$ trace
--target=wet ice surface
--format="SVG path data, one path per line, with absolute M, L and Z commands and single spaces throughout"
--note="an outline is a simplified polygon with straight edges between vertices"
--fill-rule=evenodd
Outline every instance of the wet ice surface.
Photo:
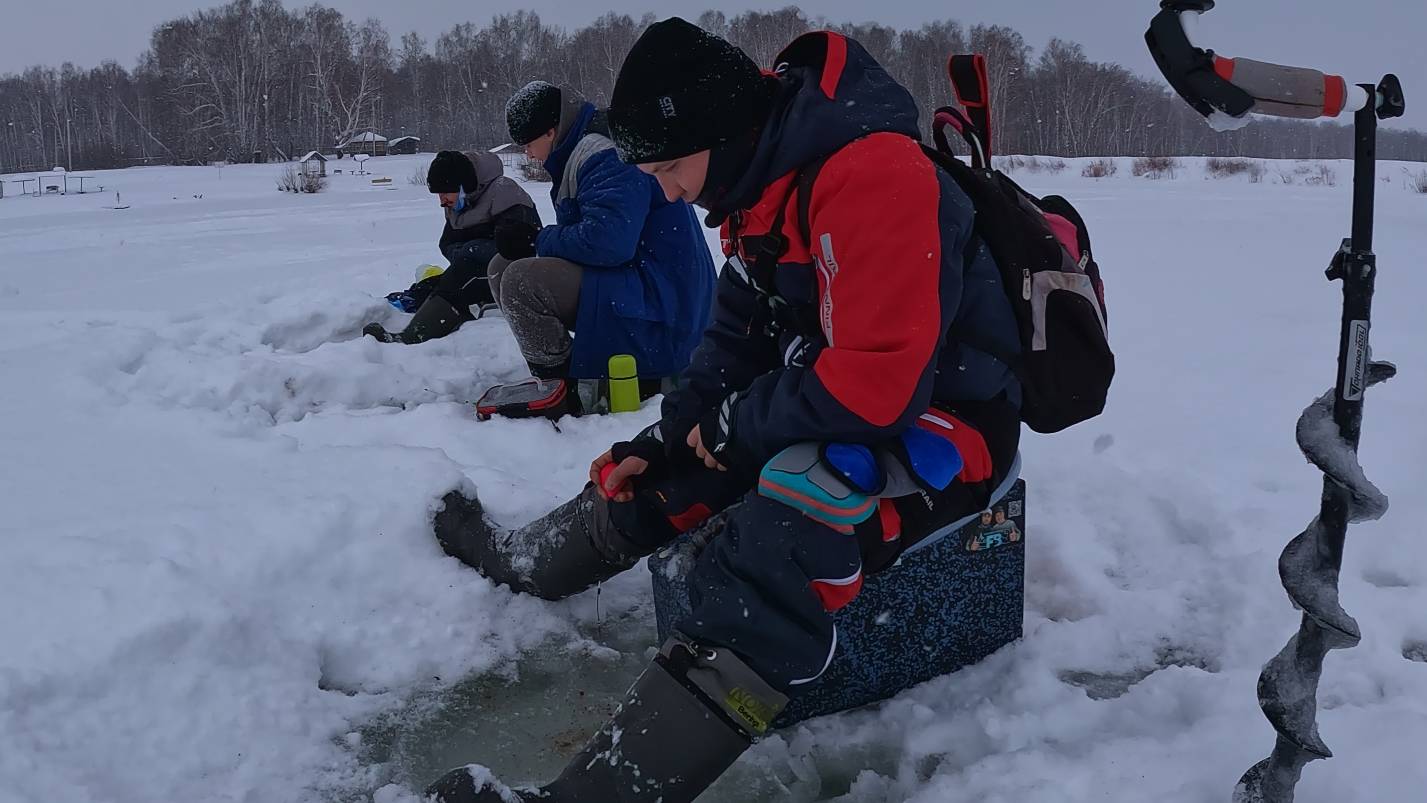
M 361 729 L 364 761 L 390 764 L 395 777 L 417 787 L 435 779 L 451 768 L 470 763 L 483 763 L 510 785 L 552 780 L 610 715 L 646 662 L 646 651 L 654 642 L 653 625 L 630 618 L 608 623 L 590 633 L 593 641 L 572 647 L 566 641 L 546 643 L 521 658 L 515 666 L 470 677 Z

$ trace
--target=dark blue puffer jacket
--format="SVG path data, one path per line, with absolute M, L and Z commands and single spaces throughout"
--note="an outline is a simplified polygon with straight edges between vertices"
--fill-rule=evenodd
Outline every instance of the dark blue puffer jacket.
M 619 160 L 610 139 L 587 130 L 596 110 L 586 103 L 574 125 L 544 163 L 553 180 L 552 192 L 557 224 L 545 227 L 537 237 L 537 255 L 563 258 L 584 267 L 570 375 L 576 378 L 604 377 L 609 356 L 622 353 L 634 354 L 641 377 L 668 377 L 684 370 L 709 321 L 716 274 L 710 250 L 694 210 L 684 202 L 669 203 L 653 178 Z

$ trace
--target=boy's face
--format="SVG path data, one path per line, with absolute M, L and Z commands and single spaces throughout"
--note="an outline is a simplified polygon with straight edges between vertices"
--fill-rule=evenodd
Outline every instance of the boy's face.
M 529 142 L 523 146 L 526 154 L 530 159 L 543 163 L 548 158 L 553 148 L 556 131 L 553 127 L 544 134 Z
M 994 512 L 995 523 L 999 524 L 1005 522 L 1006 518 L 1004 510 L 998 509 Z
M 701 195 L 707 177 L 710 151 L 705 150 L 673 160 L 640 164 L 639 169 L 646 173 L 655 177 L 669 202 L 684 201 L 692 204 Z
M 980 517 L 980 523 L 984 526 L 992 524 L 993 520 L 993 514 L 989 511 L 984 511 Z
M 459 196 L 459 193 L 438 193 L 439 202 L 441 207 L 449 209 L 454 208 Z

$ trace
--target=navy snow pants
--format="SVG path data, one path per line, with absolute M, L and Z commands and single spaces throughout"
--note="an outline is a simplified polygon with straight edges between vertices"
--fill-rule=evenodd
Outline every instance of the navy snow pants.
M 985 402 L 946 411 L 963 421 L 968 437 L 957 444 L 967 468 L 943 492 L 879 500 L 878 510 L 848 536 L 779 501 L 758 494 L 756 478 L 708 469 L 692 455 L 672 461 L 663 474 L 637 477 L 634 501 L 609 505 L 611 523 L 630 539 L 651 552 L 727 508 L 728 516 L 699 557 L 691 578 L 692 615 L 675 628 L 694 641 L 733 650 L 767 682 L 790 696 L 823 673 L 836 653 L 836 631 L 832 614 L 856 598 L 865 576 L 886 568 L 909 546 L 942 527 L 986 507 L 992 492 L 1004 477 L 1018 448 L 1020 425 L 1017 409 L 1003 402 Z

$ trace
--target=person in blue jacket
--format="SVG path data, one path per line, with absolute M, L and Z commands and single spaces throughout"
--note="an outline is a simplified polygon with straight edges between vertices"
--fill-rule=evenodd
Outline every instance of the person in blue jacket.
M 633 354 L 642 381 L 676 377 L 688 364 L 710 317 L 716 275 L 709 247 L 693 209 L 684 201 L 669 202 L 653 178 L 620 160 L 608 135 L 603 113 L 572 90 L 536 80 L 514 94 L 507 105 L 507 122 L 512 141 L 525 147 L 528 157 L 542 162 L 552 178 L 551 195 L 557 217 L 554 226 L 510 226 L 497 233 L 497 255 L 488 266 L 491 289 L 531 370 L 545 392 L 568 401 L 544 412 L 549 416 L 578 411 L 578 394 L 564 392 L 567 381 L 604 378 L 611 355 Z

